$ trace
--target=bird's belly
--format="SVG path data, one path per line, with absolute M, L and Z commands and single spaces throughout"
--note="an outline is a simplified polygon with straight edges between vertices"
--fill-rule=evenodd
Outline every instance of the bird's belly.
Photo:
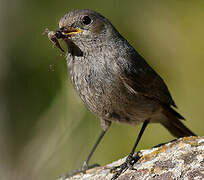
M 137 124 L 149 118 L 152 114 L 154 112 L 158 109 L 158 105 L 156 102 L 149 99 L 136 93 L 131 92 L 126 88 L 122 82 L 111 74 L 98 74 L 90 73 L 90 70 L 88 71 L 80 66 L 70 67 L 68 65 L 70 77 L 75 88 L 83 102 L 84 102 L 89 110 L 96 114 L 99 118 L 108 120 L 113 121 L 117 121 L 132 124 Z
M 151 117 L 151 116 L 158 108 L 158 104 L 155 103 L 155 101 L 149 100 L 142 96 L 139 96 L 130 92 L 125 88 L 120 86 L 114 88 L 109 86 L 105 86 L 105 83 L 100 85 L 100 83 L 94 87 L 89 85 L 85 80 L 82 84 L 75 85 L 76 88 L 82 100 L 86 105 L 88 109 L 94 113 L 99 117 L 106 120 L 122 122 L 130 124 L 138 124 L 142 122 Z

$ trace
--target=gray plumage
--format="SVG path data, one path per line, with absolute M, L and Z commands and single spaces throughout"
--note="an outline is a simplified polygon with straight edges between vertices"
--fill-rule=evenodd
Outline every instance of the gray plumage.
M 103 125 L 113 121 L 115 121 L 132 124 L 138 124 L 148 119 L 151 122 L 158 122 L 164 125 L 173 135 L 179 137 L 184 136 L 195 135 L 179 120 L 184 118 L 172 108 L 172 106 L 176 107 L 167 87 L 161 77 L 148 65 L 144 59 L 120 34 L 107 19 L 95 11 L 87 10 L 74 10 L 65 15 L 59 22 L 59 28 L 64 34 L 72 32 L 68 37 L 62 39 L 67 43 L 68 51 L 66 59 L 71 80 L 77 92 L 90 111 L 96 114 L 101 119 L 103 128 L 107 128 Z

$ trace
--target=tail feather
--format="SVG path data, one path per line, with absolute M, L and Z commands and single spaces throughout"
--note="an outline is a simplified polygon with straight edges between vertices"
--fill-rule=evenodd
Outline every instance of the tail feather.
M 178 137 L 192 136 L 196 136 L 193 132 L 184 125 L 179 119 L 184 119 L 180 114 L 170 107 L 165 107 L 163 111 L 163 113 L 167 118 L 167 119 L 161 122 L 164 127 L 167 128 L 170 133 L 174 136 L 180 138 Z
M 170 112 L 170 113 L 179 119 L 184 120 L 185 120 L 185 118 L 175 110 L 174 109 L 170 107 L 166 107 Z

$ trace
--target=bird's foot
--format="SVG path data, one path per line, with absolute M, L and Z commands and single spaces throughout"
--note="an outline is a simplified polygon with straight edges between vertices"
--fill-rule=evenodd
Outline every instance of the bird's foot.
M 69 172 L 58 179 L 59 180 L 66 180 L 68 178 L 80 173 L 86 173 L 86 171 L 95 167 L 101 166 L 98 164 L 93 164 L 89 166 L 85 161 L 82 166 L 78 169 L 74 170 L 70 172 Z
M 111 171 L 113 173 L 115 173 L 111 179 L 111 180 L 115 180 L 123 173 L 128 169 L 135 170 L 133 167 L 136 162 L 141 158 L 140 154 L 140 150 L 135 156 L 133 154 L 129 154 L 125 161 L 125 162 L 118 166 L 112 168 Z

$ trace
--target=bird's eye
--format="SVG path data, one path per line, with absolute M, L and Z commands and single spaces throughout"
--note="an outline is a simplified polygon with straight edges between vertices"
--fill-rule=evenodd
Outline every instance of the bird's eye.
M 92 21 L 89 16 L 84 16 L 82 19 L 83 24 L 87 25 L 91 23 Z

